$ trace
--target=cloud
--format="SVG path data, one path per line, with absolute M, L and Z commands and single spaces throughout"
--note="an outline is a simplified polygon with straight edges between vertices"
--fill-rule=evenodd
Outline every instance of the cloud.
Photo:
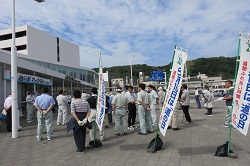
M 174 46 L 177 45 L 189 49 L 189 59 L 193 59 L 201 57 L 222 56 L 227 52 L 227 56 L 235 56 L 237 52 L 238 32 L 248 32 L 250 25 L 250 8 L 249 10 L 250 1 L 219 0 L 202 1 L 204 0 L 193 0 L 189 2 L 182 0 L 171 1 L 157 0 L 150 0 L 146 1 L 142 0 L 135 1 L 131 0 L 122 1 L 96 0 L 89 1 L 85 0 L 73 0 L 47 1 L 39 4 L 31 0 L 24 1 L 16 1 L 16 20 L 17 26 L 27 24 L 77 44 L 80 46 L 81 60 L 81 66 L 93 68 L 98 66 L 98 60 L 100 49 L 103 53 L 103 64 L 105 67 L 123 65 L 128 65 L 130 55 L 136 55 L 132 58 L 133 64 L 164 65 L 171 62 Z M 1 5 L 0 10 L 1 19 L 0 22 L 0 29 L 11 28 L 11 1 L 0 0 Z

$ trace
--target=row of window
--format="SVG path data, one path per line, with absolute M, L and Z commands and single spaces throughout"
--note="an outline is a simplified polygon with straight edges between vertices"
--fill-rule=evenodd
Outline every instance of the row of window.
M 27 45 L 25 44 L 26 45 L 22 45 L 16 46 L 17 51 L 24 50 L 28 49 L 27 48 Z M 11 47 L 5 47 L 7 48 L 2 48 L 2 50 L 11 51 Z
M 35 64 L 42 66 L 49 69 L 54 70 L 67 75 L 73 78 L 76 78 L 89 83 L 95 84 L 95 78 L 97 78 L 97 74 L 93 73 L 95 72 L 80 69 L 69 67 L 64 66 L 55 64 L 53 64 L 45 62 L 38 61 L 24 58 L 21 58 Z
M 0 41 L 8 40 L 12 39 L 12 33 L 8 34 L 5 34 L 0 36 Z M 18 38 L 26 36 L 26 31 L 19 31 L 21 32 L 16 32 L 16 38 Z

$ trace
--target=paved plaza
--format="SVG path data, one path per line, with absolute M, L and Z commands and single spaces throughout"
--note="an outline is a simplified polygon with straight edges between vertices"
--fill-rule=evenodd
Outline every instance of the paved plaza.
M 114 124 L 105 130 L 105 140 L 101 148 L 87 149 L 85 153 L 79 153 L 75 152 L 76 148 L 72 134 L 67 134 L 65 126 L 56 126 L 56 114 L 54 114 L 54 135 L 55 139 L 46 144 L 47 141 L 37 142 L 36 137 L 36 122 L 29 124 L 22 117 L 21 124 L 24 128 L 19 134 L 19 138 L 15 139 L 11 139 L 11 133 L 6 133 L 5 125 L 2 121 L 2 128 L 0 131 L 0 165 L 3 166 L 62 166 L 112 166 L 138 166 L 145 165 L 149 166 L 153 165 L 162 166 L 244 166 L 250 166 L 250 133 L 247 137 L 235 130 L 232 131 L 232 150 L 238 155 L 235 157 L 215 157 L 214 155 L 217 147 L 225 143 L 228 138 L 228 128 L 224 128 L 220 126 L 223 122 L 225 118 L 225 102 L 221 101 L 214 104 L 213 112 L 214 116 L 210 117 L 204 115 L 206 109 L 197 109 L 193 100 L 190 110 L 190 114 L 193 120 L 193 124 L 186 124 L 182 123 L 183 112 L 179 110 L 179 118 L 178 123 L 181 130 L 177 131 L 167 130 L 166 137 L 162 137 L 164 144 L 163 149 L 155 153 L 147 153 L 147 147 L 150 141 L 154 138 L 156 133 L 149 134 L 145 136 L 137 134 L 139 130 L 129 131 L 129 135 L 116 138 L 114 135 Z M 89 136 L 87 132 L 87 144 L 89 140 Z M 43 136 L 45 139 L 46 135 L 44 132 Z

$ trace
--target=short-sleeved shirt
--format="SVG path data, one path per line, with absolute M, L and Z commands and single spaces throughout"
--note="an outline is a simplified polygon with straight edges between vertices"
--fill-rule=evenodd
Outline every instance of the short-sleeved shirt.
M 233 98 L 234 87 L 231 87 L 226 91 L 225 96 L 226 97 L 232 96 Z M 229 100 L 226 100 L 226 106 L 232 106 L 232 101 L 233 99 Z
M 139 106 L 140 104 L 139 100 L 140 101 L 141 101 L 145 104 L 149 104 L 150 102 L 150 97 L 149 93 L 145 92 L 147 91 L 141 90 L 137 95 L 137 99 Z
M 89 104 L 91 109 L 96 109 L 97 103 L 97 96 L 98 95 L 94 94 L 92 96 L 87 99 L 87 101 Z
M 76 99 L 78 100 L 73 100 L 71 103 L 71 112 L 72 114 L 78 112 L 88 112 L 92 110 L 90 110 L 90 106 L 89 104 L 86 100 L 82 99 Z
M 186 88 L 184 91 L 183 89 L 183 92 L 181 96 L 181 99 L 185 101 L 182 102 L 182 105 L 186 106 L 190 105 L 190 97 L 189 92 Z
M 49 108 L 50 106 L 55 104 L 55 102 L 52 96 L 42 93 L 44 94 L 39 95 L 41 96 L 36 97 L 34 105 L 38 106 L 40 109 L 45 110 Z
M 134 100 L 136 100 L 136 96 L 135 93 L 130 93 L 128 90 L 125 95 L 128 99 L 128 102 L 130 102 Z
M 151 104 L 157 104 L 157 103 L 156 99 L 159 98 L 159 97 L 155 90 L 152 90 L 150 93 L 150 100 Z
M 162 103 L 164 102 L 164 96 L 165 94 L 163 90 L 160 90 L 158 93 L 159 98 L 159 102 Z
M 5 100 L 4 104 L 6 107 L 10 107 L 12 104 L 12 96 L 10 94 Z
M 112 101 L 112 105 L 113 103 L 115 105 L 117 109 L 122 108 L 126 108 L 126 106 L 128 102 L 128 100 L 126 96 L 119 93 L 117 93 L 114 97 Z
M 56 99 L 58 104 L 58 106 L 67 106 L 68 102 L 68 101 L 67 97 L 62 95 L 63 94 L 59 94 Z

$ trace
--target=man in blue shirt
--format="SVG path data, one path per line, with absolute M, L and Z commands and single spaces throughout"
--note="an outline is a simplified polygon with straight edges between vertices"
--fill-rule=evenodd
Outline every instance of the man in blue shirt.
M 45 122 L 47 133 L 47 138 L 49 142 L 52 139 L 53 135 L 53 130 L 52 126 L 53 118 L 53 114 L 52 109 L 55 103 L 55 102 L 52 96 L 48 95 L 49 91 L 50 90 L 46 87 L 44 87 L 42 91 L 42 94 L 35 99 L 34 107 L 35 106 L 37 110 L 37 118 L 38 122 L 37 131 L 37 141 L 41 141 L 42 139 L 42 129 Z

